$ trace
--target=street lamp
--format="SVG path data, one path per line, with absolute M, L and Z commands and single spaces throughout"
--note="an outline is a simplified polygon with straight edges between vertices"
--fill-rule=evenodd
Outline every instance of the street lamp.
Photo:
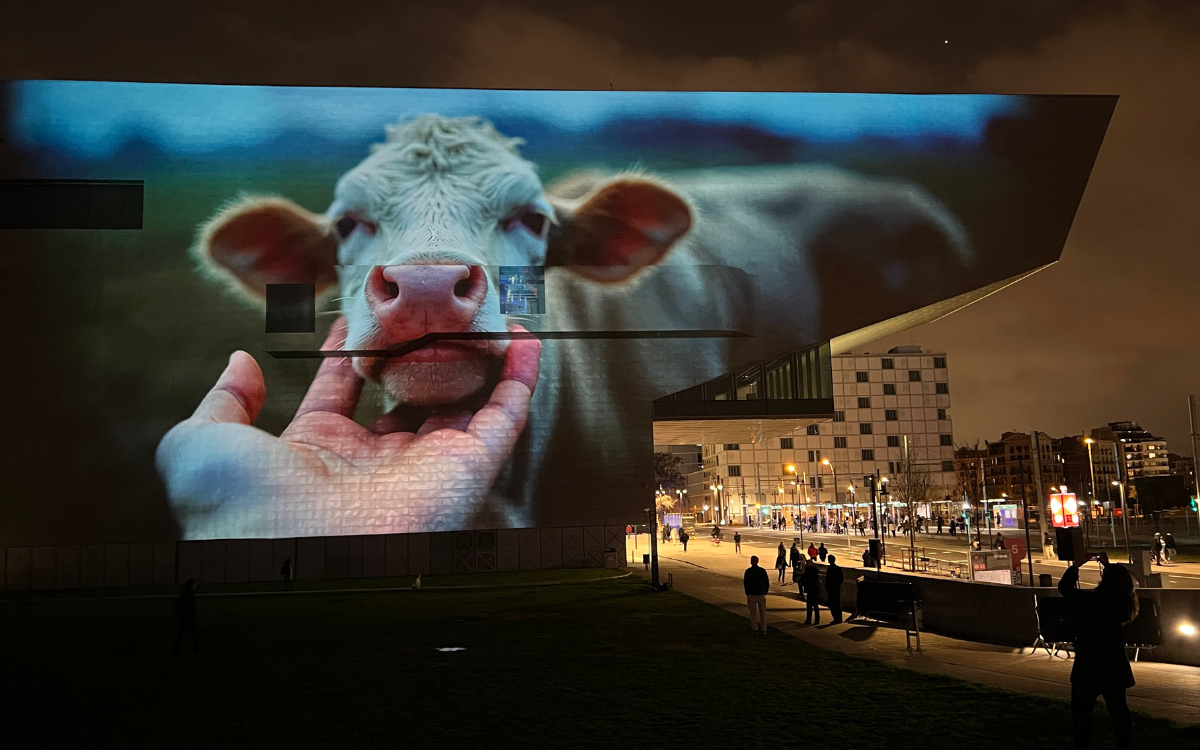
M 1130 545 L 1128 527 L 1128 517 L 1126 495 L 1125 486 L 1123 482 L 1117 481 L 1111 483 L 1119 488 L 1121 503 L 1123 528 L 1125 535 L 1125 543 L 1129 563 L 1132 564 L 1132 555 Z
M 852 514 L 856 514 L 855 486 L 852 482 L 848 487 L 848 492 L 850 493 L 851 509 Z M 847 547 L 848 551 L 852 551 L 850 536 L 850 527 L 851 519 L 847 519 L 846 527 Z M 855 515 L 854 521 L 856 524 L 856 515 Z
M 1090 474 L 1090 494 L 1093 501 L 1095 500 L 1095 474 L 1092 450 L 1092 445 L 1096 441 L 1088 437 L 1084 439 L 1087 448 Z M 1089 523 L 1088 537 L 1090 541 L 1090 529 L 1093 524 L 1091 516 L 1093 510 L 1090 506 L 1087 516 Z M 1098 541 L 1101 541 L 1098 533 Z M 1096 504 L 1094 502 L 1090 505 Z
M 829 467 L 833 475 L 834 504 L 836 505 L 838 501 L 837 494 L 837 476 L 836 469 L 827 457 L 822 459 L 821 463 Z M 827 512 L 825 517 L 828 517 Z

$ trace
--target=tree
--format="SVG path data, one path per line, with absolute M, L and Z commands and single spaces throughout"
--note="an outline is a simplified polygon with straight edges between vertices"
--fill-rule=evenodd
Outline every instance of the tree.
M 896 468 L 889 483 L 889 492 L 906 508 L 910 541 L 910 552 L 915 552 L 916 510 L 920 505 L 931 503 L 938 494 L 931 474 L 924 464 L 917 460 L 916 452 L 906 441 L 899 460 L 896 464 Z
M 668 452 L 654 452 L 655 483 L 657 487 L 667 491 L 681 490 L 686 488 L 686 479 L 680 471 L 682 460 L 679 456 Z

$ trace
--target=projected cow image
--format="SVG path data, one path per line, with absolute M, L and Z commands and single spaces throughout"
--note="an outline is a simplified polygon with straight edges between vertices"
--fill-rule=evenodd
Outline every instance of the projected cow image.
M 812 343 L 821 332 L 820 312 L 830 307 L 818 265 L 830 254 L 846 255 L 875 295 L 869 304 L 886 312 L 914 297 L 910 288 L 947 289 L 972 259 L 965 236 L 955 219 L 925 192 L 910 184 L 870 180 L 829 168 L 718 170 L 662 178 L 648 174 L 576 175 L 547 190 L 517 147 L 484 120 L 429 115 L 388 127 L 386 142 L 338 181 L 334 201 L 324 215 L 315 215 L 281 197 L 245 197 L 222 211 L 202 230 L 196 252 L 208 274 L 259 300 L 269 284 L 311 282 L 321 295 L 336 290 L 344 317 L 333 326 L 325 349 L 347 350 L 349 357 L 325 359 L 292 424 L 277 438 L 252 426 L 267 388 L 253 358 L 238 351 L 194 416 L 167 433 L 156 460 L 187 536 L 196 538 L 413 531 L 531 525 L 554 486 L 545 454 L 550 445 L 584 445 L 576 430 L 613 430 L 610 417 L 625 397 L 691 384 L 726 371 L 740 359 Z M 721 340 L 663 345 L 656 359 L 638 342 L 539 341 L 500 313 L 499 266 L 548 266 L 546 331 L 671 331 L 702 327 L 751 333 L 755 339 L 740 345 Z M 364 381 L 378 385 L 386 413 L 366 427 L 353 422 Z M 511 339 L 437 340 L 396 357 L 387 353 L 430 334 L 507 331 Z M 613 362 L 626 366 L 610 378 L 575 378 L 583 370 L 606 370 Z M 617 425 L 610 442 L 617 446 L 640 442 Z M 795 311 L 785 320 L 759 313 L 783 307 Z
M 583 547 L 593 565 L 626 524 L 644 522 L 655 494 L 654 436 L 685 443 L 763 440 L 855 406 L 833 401 L 829 357 L 955 311 L 1057 260 L 1115 103 L 1113 97 L 343 88 L 54 81 L 0 82 L 0 175 L 6 195 L 4 273 L 13 280 L 5 300 L 21 326 L 22 366 L 2 370 L 10 411 L 13 439 L 0 457 L 7 484 L 0 506 L 0 547 L 524 529 L 519 534 L 441 536 L 429 544 L 505 543 L 506 564 L 538 566 L 560 564 L 536 550 Z M 832 459 L 849 475 L 862 454 L 895 461 L 894 435 L 859 435 L 853 423 L 819 425 L 847 438 Z M 927 410 L 938 397 L 927 382 L 908 396 Z

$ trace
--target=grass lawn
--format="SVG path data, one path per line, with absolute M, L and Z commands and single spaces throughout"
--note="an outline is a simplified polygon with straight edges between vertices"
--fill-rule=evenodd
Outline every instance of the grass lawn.
M 573 585 L 256 597 L 203 597 L 197 603 L 204 641 L 201 656 L 172 657 L 173 605 L 169 599 L 0 598 L 0 630 L 5 648 L 3 691 L 5 747 L 50 746 L 82 738 L 91 746 L 220 747 L 397 746 L 420 747 L 715 747 L 944 748 L 983 747 L 1058 748 L 1069 744 L 1069 716 L 1065 702 L 980 687 L 945 677 L 918 674 L 822 650 L 774 631 L 766 639 L 750 635 L 745 619 L 677 593 L 652 593 L 639 578 L 595 581 L 609 571 L 563 571 L 492 576 L 426 577 L 426 586 L 563 581 Z M 1182 728 L 1140 715 L 1135 720 L 1136 747 L 1200 747 L 1200 727 Z M 1097 748 L 1112 744 L 1106 716 L 1098 713 Z M 464 647 L 466 651 L 440 652 L 440 647 Z

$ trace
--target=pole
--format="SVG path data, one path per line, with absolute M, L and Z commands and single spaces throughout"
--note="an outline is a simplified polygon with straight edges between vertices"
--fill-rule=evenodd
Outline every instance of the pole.
M 1026 497 L 1026 485 L 1023 470 L 1023 460 L 1018 456 L 1020 479 L 1021 477 L 1021 492 L 1023 511 L 1025 518 L 1026 552 L 1029 566 L 1029 586 L 1034 586 L 1034 578 L 1032 554 L 1030 539 L 1028 508 Z M 1043 546 L 1043 555 L 1045 556 L 1044 544 Z
M 984 511 L 986 515 L 988 511 L 987 508 L 986 475 L 984 465 L 984 460 L 981 456 L 979 460 L 980 478 L 980 486 Z M 976 538 L 976 543 L 981 545 L 981 538 L 980 540 L 981 529 L 978 517 L 978 505 L 976 504 L 972 511 L 974 515 L 974 522 Z M 970 541 L 968 531 L 968 547 Z
M 909 435 L 904 435 L 902 452 L 905 472 L 905 479 L 904 483 L 909 514 L 908 519 L 910 543 L 910 572 L 915 572 L 915 540 L 916 526 L 915 521 L 916 511 L 912 497 L 914 473 L 910 452 Z
M 1091 482 L 1091 487 L 1087 517 L 1091 522 L 1091 516 L 1096 498 L 1094 493 L 1095 487 L 1095 474 L 1092 450 L 1092 445 L 1093 441 L 1089 438 L 1085 438 L 1085 443 L 1087 447 Z M 1090 530 L 1089 532 L 1089 544 L 1090 542 Z
M 1114 456 L 1117 460 L 1117 468 L 1120 482 L 1119 485 L 1121 504 L 1123 528 L 1125 536 L 1125 544 L 1127 552 L 1128 562 L 1132 565 L 1132 556 L 1130 544 L 1128 525 L 1128 517 L 1125 484 L 1126 477 L 1125 476 L 1124 465 L 1119 454 L 1117 452 L 1118 448 L 1117 441 L 1114 440 Z
M 649 516 L 650 524 L 649 523 L 650 532 L 651 580 L 652 586 L 657 590 L 659 586 L 659 569 L 657 543 L 658 530 L 657 529 L 657 517 L 656 508 L 652 506 L 651 508 L 646 509 Z
M 1197 432 L 1195 416 L 1196 410 L 1196 399 L 1194 395 L 1189 395 L 1188 399 L 1189 409 L 1189 414 L 1190 436 L 1192 445 L 1193 459 L 1193 485 L 1198 497 L 1200 497 L 1200 472 L 1197 471 L 1197 459 L 1198 451 L 1197 447 L 1200 436 Z M 1197 503 L 1198 531 L 1200 533 L 1200 502 Z
M 874 532 L 874 539 L 880 539 L 877 503 L 877 486 L 879 483 L 879 472 L 877 468 L 875 477 L 871 477 L 870 487 L 871 507 L 872 521 Z
M 1039 510 L 1038 517 L 1040 536 L 1040 547 L 1046 557 L 1046 539 L 1049 534 L 1047 523 L 1047 514 L 1046 509 L 1049 502 L 1042 502 L 1044 487 L 1040 462 L 1040 446 L 1038 433 L 1035 429 L 1030 435 L 1035 501 Z

